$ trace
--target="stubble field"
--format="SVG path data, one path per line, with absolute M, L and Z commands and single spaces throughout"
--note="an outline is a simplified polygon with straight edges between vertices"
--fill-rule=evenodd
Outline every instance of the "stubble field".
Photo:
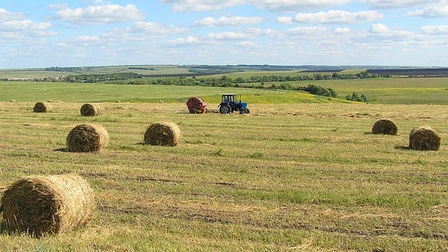
M 100 102 L 102 114 L 96 117 L 81 117 L 79 113 L 80 102 L 53 101 L 54 113 L 32 113 L 33 101 L 0 102 L 0 187 L 5 188 L 15 180 L 28 175 L 45 175 L 75 172 L 85 178 L 94 190 L 97 207 L 95 215 L 86 226 L 63 234 L 36 239 L 25 235 L 9 234 L 3 229 L 0 235 L 0 249 L 11 251 L 179 251 L 187 250 L 204 251 L 234 251 L 238 250 L 277 251 L 443 251 L 448 249 L 448 157 L 445 139 L 448 135 L 448 105 L 319 104 L 249 104 L 251 111 L 250 115 L 208 113 L 200 115 L 188 114 L 184 103 L 148 103 Z M 100 124 L 109 131 L 110 141 L 106 149 L 98 153 L 70 153 L 64 151 L 66 137 L 72 127 L 85 122 Z M 180 144 L 174 147 L 159 147 L 143 145 L 143 134 L 149 124 L 163 121 L 177 122 L 183 133 Z M 406 149 L 410 130 L 415 126 L 429 125 L 442 136 L 442 145 L 439 151 L 415 151 Z M 395 136 L 370 134 L 373 125 L 379 118 L 390 118 L 397 124 L 399 134 Z M 216 108 L 218 104 L 209 104 L 209 108 Z

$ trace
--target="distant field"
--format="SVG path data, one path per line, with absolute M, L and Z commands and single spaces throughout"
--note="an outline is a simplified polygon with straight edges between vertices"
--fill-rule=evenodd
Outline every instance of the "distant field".
M 63 67 L 59 68 L 55 67 L 30 69 L 0 69 L 0 79 L 20 78 L 18 79 L 52 78 L 74 74 L 97 74 L 114 73 L 133 72 L 145 75 L 168 75 L 189 73 L 187 68 L 171 65 L 164 65 L 162 66 L 106 66 L 84 67 Z
M 37 79 L 46 78 L 57 78 L 61 76 L 71 74 L 70 72 L 62 71 L 63 72 L 49 71 L 44 71 L 41 69 L 11 69 L 9 70 L 0 70 L 0 79 L 32 79 L 30 80 L 37 78 Z
M 34 102 L 39 101 L 68 102 L 123 102 L 146 103 L 185 103 L 189 97 L 196 96 L 203 97 L 208 103 L 219 103 L 222 93 L 236 93 L 240 95 L 243 100 L 252 103 L 283 103 L 306 102 L 329 102 L 328 97 L 318 97 L 302 92 L 288 92 L 280 90 L 269 90 L 234 88 L 223 88 L 205 87 L 146 85 L 136 85 L 96 84 L 71 84 L 55 82 L 56 83 L 49 83 L 41 82 L 37 83 L 27 82 L 0 82 L 0 87 L 2 91 L 0 94 L 0 101 Z M 336 99 L 332 102 L 347 102 L 344 100 L 338 100 Z
M 132 102 L 165 102 L 169 103 L 184 102 L 191 96 L 200 96 L 213 103 L 219 103 L 221 93 L 233 92 L 242 96 L 243 100 L 252 103 L 299 103 L 303 102 L 310 103 L 316 102 L 321 103 L 336 103 L 345 102 L 345 96 L 353 93 L 364 94 L 369 98 L 369 103 L 388 104 L 433 104 L 448 105 L 448 78 L 387 78 L 383 79 L 341 80 L 306 81 L 288 82 L 274 82 L 265 84 L 266 89 L 253 88 L 261 85 L 260 83 L 240 84 L 241 88 L 201 87 L 203 86 L 139 85 L 115 84 L 96 83 L 92 84 L 52 82 L 0 81 L 0 101 L 8 101 L 12 100 L 28 102 L 46 100 L 72 102 L 113 102 L 117 101 Z M 285 83 L 293 87 L 316 85 L 334 89 L 339 96 L 335 98 L 321 97 L 298 91 L 289 91 L 278 89 L 269 89 L 269 85 L 281 85 Z M 240 75 L 249 76 L 256 73 L 240 73 L 228 75 L 234 77 Z M 281 74 L 286 72 L 278 72 Z
M 364 93 L 371 99 L 373 103 L 396 104 L 448 104 L 448 78 L 388 78 L 386 79 L 347 80 L 339 80 L 320 82 L 323 86 L 335 89 L 340 95 L 346 94 L 350 94 L 354 91 L 358 93 Z

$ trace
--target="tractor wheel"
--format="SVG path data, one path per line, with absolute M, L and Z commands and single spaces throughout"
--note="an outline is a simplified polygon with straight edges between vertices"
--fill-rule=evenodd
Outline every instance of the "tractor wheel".
M 249 114 L 249 109 L 245 108 L 240 110 L 240 114 Z
M 231 109 L 229 105 L 224 105 L 220 106 L 220 110 L 219 108 L 221 114 L 227 114 L 231 113 Z

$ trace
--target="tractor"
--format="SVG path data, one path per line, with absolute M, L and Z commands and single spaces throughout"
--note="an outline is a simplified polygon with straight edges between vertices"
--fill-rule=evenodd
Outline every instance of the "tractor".
M 239 114 L 244 114 L 249 113 L 249 109 L 247 107 L 247 103 L 245 102 L 241 102 L 241 97 L 239 103 L 236 99 L 236 94 L 223 94 L 222 96 L 222 100 L 219 106 L 219 112 L 222 114 L 227 114 L 235 112 L 233 111 L 238 111 L 241 113 Z

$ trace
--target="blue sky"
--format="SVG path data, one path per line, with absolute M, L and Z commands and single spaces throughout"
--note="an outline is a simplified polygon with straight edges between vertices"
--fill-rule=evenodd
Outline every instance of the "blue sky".
M 228 0 L 166 0 L 150 1 L 146 0 L 120 1 L 87 0 L 35 1 L 21 0 L 11 1 L 0 1 L 0 68 L 14 68 L 117 65 L 168 64 L 211 64 L 216 65 L 227 64 L 318 65 L 382 65 L 405 66 L 448 66 L 448 0 Z

